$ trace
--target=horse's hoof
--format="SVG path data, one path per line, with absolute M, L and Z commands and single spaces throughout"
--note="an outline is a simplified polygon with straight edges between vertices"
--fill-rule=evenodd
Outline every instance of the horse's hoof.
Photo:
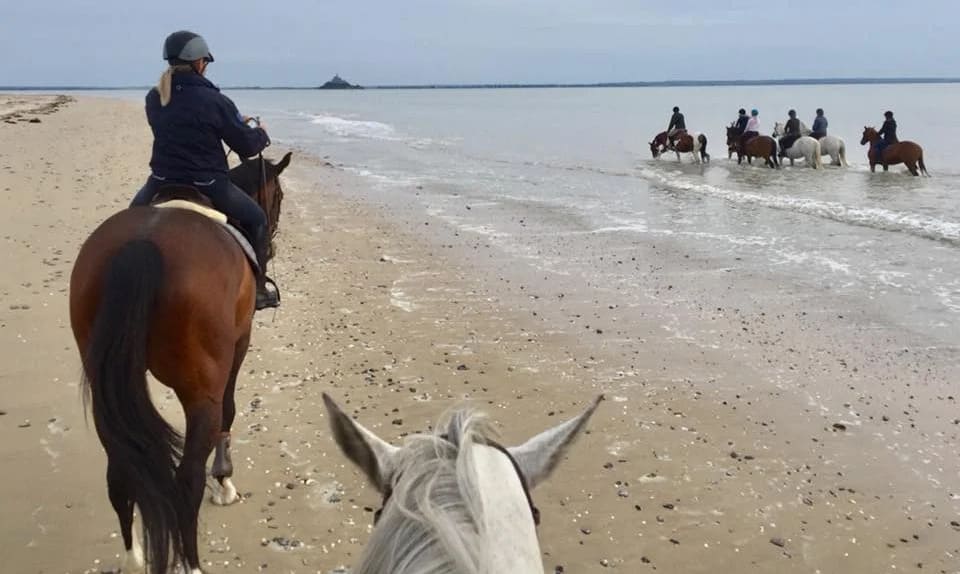
M 223 478 L 219 484 L 213 487 L 213 493 L 211 497 L 211 502 L 216 505 L 221 506 L 227 506 L 235 503 L 240 500 L 238 493 L 230 478 Z

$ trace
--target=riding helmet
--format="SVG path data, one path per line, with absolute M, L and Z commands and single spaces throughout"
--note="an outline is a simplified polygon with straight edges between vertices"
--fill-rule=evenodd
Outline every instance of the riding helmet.
M 788 111 L 788 115 L 791 117 L 797 116 L 796 115 L 796 111 L 792 109 Z
M 679 107 L 675 106 L 673 109 L 674 114 L 675 113 L 680 111 Z
M 892 118 L 893 116 L 893 112 L 891 111 L 886 111 L 883 115 L 887 118 Z
M 746 115 L 746 110 L 742 108 L 738 110 L 738 113 L 741 115 Z
M 758 116 L 759 114 L 758 110 L 754 108 L 754 109 L 751 110 L 751 115 L 754 116 Z
M 203 37 L 195 33 L 188 31 L 178 31 L 169 35 L 164 42 L 163 53 L 163 59 L 169 62 L 177 61 L 186 62 L 191 62 L 202 59 L 208 62 L 213 62 L 214 58 L 210 51 L 206 42 Z

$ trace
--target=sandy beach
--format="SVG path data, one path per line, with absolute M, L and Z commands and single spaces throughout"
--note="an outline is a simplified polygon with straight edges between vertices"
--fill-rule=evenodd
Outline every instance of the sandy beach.
M 365 198 L 362 179 L 294 149 L 273 272 L 284 293 L 282 308 L 257 314 L 252 346 L 238 385 L 234 442 L 235 482 L 244 500 L 226 509 L 205 503 L 201 511 L 201 557 L 208 572 L 330 573 L 357 563 L 381 499 L 342 457 L 329 436 L 320 392 L 329 392 L 368 426 L 390 440 L 427 428 L 447 409 L 466 401 L 490 413 L 507 443 L 515 443 L 575 413 L 599 392 L 607 395 L 585 435 L 549 482 L 536 490 L 545 571 L 590 572 L 960 572 L 960 463 L 958 459 L 957 348 L 919 346 L 910 336 L 873 327 L 870 311 L 852 299 L 804 300 L 787 285 L 755 290 L 778 297 L 754 298 L 751 288 L 769 279 L 728 273 L 668 244 L 638 245 L 632 253 L 606 253 L 612 264 L 637 266 L 637 283 L 652 294 L 643 308 L 621 309 L 604 301 L 567 299 L 563 285 L 536 276 L 521 284 L 496 273 L 496 255 L 482 239 L 465 239 Z M 151 137 L 139 104 L 84 97 L 71 100 L 0 95 L 0 191 L 4 273 L 0 278 L 0 489 L 4 508 L 0 532 L 3 573 L 108 572 L 119 564 L 121 545 L 115 516 L 107 500 L 103 451 L 80 406 L 79 363 L 67 316 L 67 281 L 78 247 L 98 222 L 125 206 L 146 175 Z M 663 328 L 656 292 L 685 289 L 687 324 Z M 704 349 L 683 338 L 684 329 L 712 329 L 725 343 Z M 179 405 L 166 389 L 155 385 L 154 400 L 177 422 Z

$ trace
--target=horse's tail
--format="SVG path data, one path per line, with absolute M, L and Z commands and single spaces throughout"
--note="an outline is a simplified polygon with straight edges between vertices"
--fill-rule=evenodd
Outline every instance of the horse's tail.
M 814 156 L 814 165 L 816 169 L 823 169 L 823 167 L 821 155 L 822 151 L 820 141 L 813 137 L 815 143 Z
M 709 153 L 707 151 L 707 145 L 708 141 L 706 136 L 702 133 L 698 135 L 698 140 L 700 144 L 700 150 L 701 158 L 705 161 L 709 161 L 710 157 Z
M 918 160 L 918 166 L 921 173 L 927 176 L 931 176 L 930 175 L 925 166 L 923 159 L 923 152 L 921 148 L 920 153 Z
M 846 159 L 845 148 L 845 144 L 843 140 L 839 140 L 839 153 L 838 151 L 840 162 L 842 167 L 849 167 Z
M 107 454 L 109 466 L 130 486 L 130 495 L 139 509 L 145 536 L 145 546 L 151 574 L 161 574 L 167 571 L 171 551 L 176 564 L 182 563 L 183 549 L 178 527 L 179 492 L 175 478 L 176 467 L 182 454 L 182 437 L 160 415 L 151 401 L 146 377 L 148 336 L 158 294 L 164 278 L 164 261 L 159 248 L 151 241 L 139 239 L 125 243 L 109 263 L 89 343 L 84 355 L 85 380 L 84 389 L 90 403 L 97 432 Z

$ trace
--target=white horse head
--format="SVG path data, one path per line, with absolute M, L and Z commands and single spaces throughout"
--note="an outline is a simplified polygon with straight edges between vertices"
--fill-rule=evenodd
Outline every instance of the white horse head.
M 582 414 L 539 434 L 518 447 L 504 448 L 492 441 L 493 428 L 482 414 L 467 410 L 457 410 L 432 433 L 408 436 L 402 449 L 389 444 L 345 414 L 327 394 L 323 394 L 335 440 L 346 456 L 357 465 L 385 498 L 375 528 L 355 574 L 407 574 L 431 572 L 493 573 L 502 572 L 543 574 L 543 566 L 536 530 L 537 513 L 528 493 L 553 473 L 566 451 L 586 425 L 603 396 L 597 396 Z

